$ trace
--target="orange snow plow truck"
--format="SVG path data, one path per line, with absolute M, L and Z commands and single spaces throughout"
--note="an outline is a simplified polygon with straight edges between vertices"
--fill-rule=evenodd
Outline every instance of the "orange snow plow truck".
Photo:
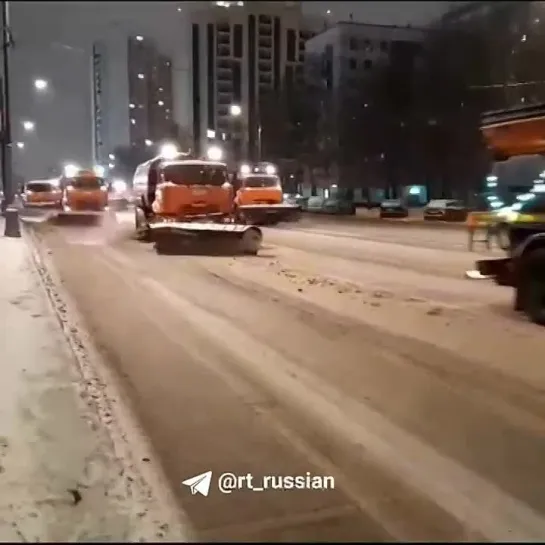
M 514 288 L 514 309 L 523 312 L 531 321 L 545 326 L 545 195 L 541 184 L 537 184 L 526 196 L 524 202 L 511 206 L 509 213 L 510 219 L 506 224 L 507 228 L 508 242 L 506 249 L 507 254 L 504 258 L 479 260 L 476 264 L 476 270 L 467 271 L 466 275 L 473 279 L 492 279 L 498 284 Z M 545 154 L 545 103 L 526 107 L 488 113 L 483 116 L 481 130 L 486 141 L 493 154 L 496 161 L 505 161 L 511 158 L 526 155 Z
M 234 249 L 236 253 L 257 254 L 262 242 L 262 233 L 258 226 L 237 223 L 234 205 L 234 189 L 230 182 L 226 164 L 217 161 L 194 159 L 184 153 L 171 158 L 156 157 L 138 166 L 134 174 L 133 187 L 136 196 L 135 217 L 135 227 L 137 238 L 154 242 L 158 253 L 170 253 L 176 250 L 181 242 L 191 240 L 198 244 L 211 242 Z
M 300 206 L 284 203 L 282 186 L 275 166 L 269 163 L 261 163 L 252 167 L 246 164 L 241 166 L 240 171 L 236 176 L 237 182 L 237 188 L 235 198 L 235 205 L 237 216 L 242 223 L 251 223 L 261 225 L 275 225 L 282 221 L 297 221 L 300 217 Z
M 33 180 L 26 183 L 22 195 L 22 201 L 24 208 L 45 208 L 60 209 L 62 204 L 62 191 L 59 185 L 59 179 L 45 179 L 43 180 Z
M 61 210 L 56 218 L 57 223 L 64 224 L 80 223 L 83 222 L 84 224 L 100 222 L 108 209 L 108 187 L 105 181 L 92 171 L 84 170 L 80 170 L 72 176 L 62 176 L 59 180 L 59 185 L 62 192 L 62 197 Z

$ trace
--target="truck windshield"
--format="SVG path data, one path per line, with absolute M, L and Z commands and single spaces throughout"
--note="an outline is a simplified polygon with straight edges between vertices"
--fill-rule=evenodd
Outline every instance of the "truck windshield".
M 90 176 L 84 176 L 80 177 L 76 177 L 70 180 L 69 184 L 78 189 L 98 189 L 104 185 L 104 181 L 102 178 Z
M 259 175 L 252 175 L 244 178 L 243 177 L 242 184 L 244 187 L 257 188 L 271 188 L 279 186 L 279 181 L 278 177 L 274 176 Z
M 545 194 L 539 194 L 535 196 L 535 197 L 528 201 L 523 203 L 519 208 L 519 212 L 523 214 L 530 214 L 541 213 L 542 210 L 545 210 Z
M 28 183 L 26 186 L 26 190 L 34 192 L 50 192 L 55 190 L 55 188 L 52 184 L 46 183 L 41 183 L 35 182 L 37 183 Z
M 219 187 L 228 181 L 227 170 L 225 166 L 190 164 L 173 164 L 165 165 L 162 169 L 163 177 L 165 181 L 173 183 L 177 185 L 210 185 Z

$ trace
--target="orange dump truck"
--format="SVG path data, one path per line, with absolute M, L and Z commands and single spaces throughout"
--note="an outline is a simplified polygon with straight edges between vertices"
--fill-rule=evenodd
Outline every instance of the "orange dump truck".
M 300 209 L 298 205 L 285 203 L 282 186 L 274 164 L 261 164 L 256 166 L 243 165 L 237 174 L 238 184 L 234 202 L 238 218 L 242 222 L 263 225 L 274 225 L 282 221 L 296 221 L 300 215 Z
M 100 214 L 107 210 L 108 204 L 108 186 L 103 179 L 99 177 L 92 171 L 81 171 L 71 178 L 62 178 L 63 198 L 62 203 L 64 212 L 70 214 Z
M 58 179 L 49 179 L 45 180 L 38 180 L 30 181 L 25 184 L 23 193 L 22 194 L 22 200 L 24 208 L 47 208 L 60 209 L 62 204 L 62 190 L 60 187 Z
M 190 236 L 199 241 L 236 242 L 240 251 L 249 254 L 256 254 L 261 246 L 262 238 L 261 230 L 256 226 L 237 223 L 234 205 L 234 189 L 230 182 L 226 164 L 216 161 L 195 159 L 180 153 L 178 157 L 166 159 L 162 157 L 157 157 L 138 166 L 134 175 L 133 186 L 136 198 L 135 217 L 135 227 L 138 239 L 154 241 L 158 252 L 166 253 L 176 246 L 183 236 Z

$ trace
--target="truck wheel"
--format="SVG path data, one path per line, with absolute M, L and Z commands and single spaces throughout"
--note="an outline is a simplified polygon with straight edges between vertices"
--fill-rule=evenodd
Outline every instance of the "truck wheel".
M 241 240 L 241 249 L 244 254 L 251 255 L 257 255 L 259 250 L 261 247 L 263 238 L 262 233 L 260 229 L 255 227 L 251 227 L 243 233 Z
M 518 312 L 520 312 L 524 310 L 525 300 L 525 291 L 524 286 L 520 285 L 519 285 L 515 287 L 514 302 L 514 310 Z
M 149 242 L 151 238 L 151 231 L 148 224 L 143 210 L 139 207 L 135 207 L 135 232 L 137 240 L 145 242 Z
M 504 223 L 500 223 L 502 224 L 498 224 L 495 230 L 496 232 L 496 238 L 498 246 L 504 251 L 508 251 L 511 247 L 510 232 L 509 225 Z
M 520 293 L 516 296 L 515 306 L 518 304 L 531 321 L 540 325 L 545 325 L 545 248 L 540 248 L 529 253 L 526 257 L 522 256 L 523 261 L 521 264 L 520 279 L 516 291 Z

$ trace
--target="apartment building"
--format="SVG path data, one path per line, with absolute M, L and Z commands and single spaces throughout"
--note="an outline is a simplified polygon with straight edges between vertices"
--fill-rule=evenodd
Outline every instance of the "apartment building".
M 192 130 L 196 150 L 203 150 L 210 140 L 215 139 L 230 143 L 225 145 L 238 157 L 257 157 L 259 153 L 261 133 L 259 107 L 261 97 L 268 92 L 278 92 L 284 85 L 303 77 L 306 43 L 321 27 L 322 23 L 318 20 L 309 20 L 302 17 L 300 2 L 212 2 L 204 9 L 194 11 L 191 16 L 191 54 Z
M 486 66 L 475 74 L 475 93 L 478 93 L 483 109 L 497 109 L 526 104 L 545 102 L 544 68 L 540 59 L 545 43 L 545 14 L 543 2 L 506 2 L 472 2 L 450 10 L 434 25 L 439 29 L 459 29 L 474 33 L 481 41 L 483 49 L 487 52 Z
M 318 76 L 336 98 L 341 99 L 343 91 L 349 90 L 352 82 L 356 79 L 372 71 L 374 67 L 387 63 L 393 50 L 398 48 L 400 44 L 417 44 L 422 42 L 426 36 L 427 30 L 417 28 L 357 23 L 351 22 L 340 22 L 309 40 L 306 45 L 307 57 L 307 74 L 312 78 Z
M 93 89 L 92 97 L 93 155 L 95 163 L 103 165 L 114 164 L 110 156 L 117 146 L 145 146 L 173 136 L 175 129 L 173 113 L 173 92 L 171 60 L 159 51 L 151 39 L 140 35 L 129 36 L 120 35 L 96 42 L 93 46 L 93 71 L 92 75 Z
M 402 64 L 406 63 L 409 68 L 427 34 L 427 30 L 408 26 L 404 27 L 349 22 L 340 22 L 317 35 L 306 42 L 306 59 L 305 74 L 310 84 L 321 89 L 321 97 L 320 126 L 325 127 L 322 134 L 327 135 L 327 146 L 336 150 L 345 150 L 345 138 L 353 138 L 353 134 L 349 131 L 345 134 L 344 125 L 353 105 L 352 99 L 362 100 L 362 91 L 365 87 L 365 79 L 372 74 L 374 69 L 392 62 Z M 315 173 L 314 180 L 321 188 L 305 187 L 305 192 L 328 192 L 330 187 L 350 187 L 360 193 L 361 178 L 359 172 L 352 169 L 343 158 L 343 153 L 336 152 L 336 158 L 327 173 Z M 380 178 L 382 157 L 369 157 L 369 165 L 376 163 L 376 179 L 367 179 L 367 189 L 371 185 L 382 186 L 383 182 Z M 377 195 L 373 199 L 380 200 L 383 196 Z

